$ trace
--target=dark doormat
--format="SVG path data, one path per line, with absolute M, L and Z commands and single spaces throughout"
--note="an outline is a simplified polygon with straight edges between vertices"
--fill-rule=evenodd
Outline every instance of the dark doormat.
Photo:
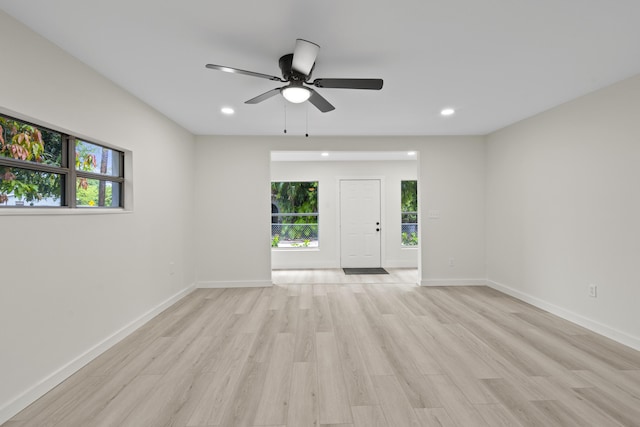
M 343 268 L 344 273 L 347 275 L 357 275 L 378 274 L 390 274 L 383 268 Z

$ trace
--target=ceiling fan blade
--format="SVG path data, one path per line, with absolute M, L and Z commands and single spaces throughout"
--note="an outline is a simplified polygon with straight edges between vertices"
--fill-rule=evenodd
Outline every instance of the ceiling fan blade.
M 266 100 L 280 93 L 281 88 L 275 88 L 249 100 L 245 101 L 246 104 L 256 104 Z
M 325 113 L 331 111 L 335 109 L 335 107 L 327 101 L 327 100 L 314 90 L 309 88 L 311 95 L 308 101 L 311 103 L 322 112 Z
M 337 78 L 321 79 L 323 78 L 314 80 L 311 84 L 317 87 L 326 88 L 360 89 L 379 90 L 383 87 L 383 79 L 349 79 Z
M 313 67 L 320 48 L 320 46 L 314 43 L 301 39 L 297 39 L 293 55 L 292 66 L 293 70 L 306 76 L 309 76 Z
M 230 67 L 212 64 L 206 64 L 206 68 L 232 73 L 245 75 L 262 78 L 275 81 L 286 82 L 283 80 L 279 77 L 260 73 L 249 71 L 239 69 Z

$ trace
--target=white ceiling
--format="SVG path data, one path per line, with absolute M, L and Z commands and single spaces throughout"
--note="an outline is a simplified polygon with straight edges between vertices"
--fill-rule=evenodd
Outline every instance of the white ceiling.
M 282 84 L 267 80 L 205 69 L 206 62 L 280 76 L 277 58 L 292 51 L 296 38 L 305 38 L 321 46 L 314 73 L 314 78 L 384 78 L 382 91 L 318 89 L 337 109 L 324 115 L 306 103 L 299 105 L 287 104 L 286 125 L 289 135 L 402 135 L 485 134 L 612 83 L 640 73 L 640 0 L 238 0 L 226 2 L 207 0 L 120 0 L 100 1 L 74 0 L 0 0 L 0 8 L 195 134 L 244 135 L 280 135 L 285 127 L 285 101 L 279 96 L 253 106 L 242 102 Z M 445 119 L 438 114 L 443 107 L 454 107 L 458 113 Z M 219 114 L 221 106 L 231 106 L 237 111 L 232 117 Z M 3 41 L 3 49 L 10 49 L 7 39 Z

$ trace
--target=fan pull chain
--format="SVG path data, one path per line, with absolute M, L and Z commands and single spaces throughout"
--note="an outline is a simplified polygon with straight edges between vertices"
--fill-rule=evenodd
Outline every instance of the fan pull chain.
M 287 113 L 286 102 L 283 103 L 284 107 L 284 134 L 288 133 L 287 132 Z
M 307 137 L 309 136 L 308 131 L 308 117 L 309 105 L 307 101 L 306 110 L 306 130 L 305 137 Z

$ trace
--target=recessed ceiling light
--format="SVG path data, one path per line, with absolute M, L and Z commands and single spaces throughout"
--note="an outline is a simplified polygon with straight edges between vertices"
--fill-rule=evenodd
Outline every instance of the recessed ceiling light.
M 321 156 L 325 157 L 329 156 L 329 153 L 328 152 L 324 152 L 320 154 L 322 155 Z
M 454 114 L 455 112 L 456 111 L 452 108 L 444 108 L 446 109 L 442 109 L 440 113 L 443 116 L 450 116 Z
M 222 113 L 226 115 L 230 115 L 234 114 L 234 109 L 230 107 L 222 107 L 221 110 Z
M 407 154 L 407 155 L 412 156 L 416 155 L 416 152 L 414 151 L 409 151 Z

